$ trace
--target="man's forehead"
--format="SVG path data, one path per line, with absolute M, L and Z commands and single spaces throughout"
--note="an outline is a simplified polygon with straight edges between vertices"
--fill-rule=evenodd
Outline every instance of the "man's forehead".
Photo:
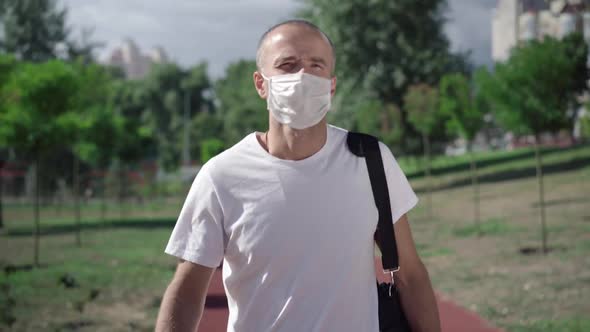
M 333 70 L 335 62 L 335 53 L 331 42 L 325 34 L 314 26 L 309 26 L 304 22 L 289 22 L 275 27 L 265 33 L 260 41 L 256 56 L 256 62 L 259 69 L 266 65 L 276 62 L 283 55 L 277 54 L 288 52 L 297 57 L 323 58 L 322 62 L 327 63 Z M 301 54 L 302 50 L 305 54 Z
M 273 58 L 292 55 L 294 53 L 297 46 L 306 41 L 310 41 L 310 39 L 314 39 L 322 45 L 318 48 L 314 47 L 313 51 L 318 51 L 317 54 L 323 50 L 330 52 L 331 48 L 328 40 L 320 33 L 307 27 L 294 27 L 295 29 L 286 30 L 281 27 L 270 33 L 265 40 L 262 45 L 263 52 L 268 54 L 271 53 Z M 279 52 L 276 55 L 275 52 Z
M 283 42 L 299 41 L 301 37 L 307 38 L 312 38 L 324 41 L 326 45 L 326 47 L 330 47 L 329 42 L 321 33 L 309 27 L 299 24 L 288 24 L 283 26 L 279 27 L 272 31 L 268 34 L 263 42 L 266 46 Z

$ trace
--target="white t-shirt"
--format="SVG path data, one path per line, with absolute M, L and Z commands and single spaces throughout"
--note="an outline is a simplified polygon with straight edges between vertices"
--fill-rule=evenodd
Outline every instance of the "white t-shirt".
M 283 160 L 270 155 L 259 143 L 254 133 L 205 164 L 195 178 L 165 251 L 169 254 L 208 267 L 218 267 L 223 259 L 223 281 L 229 308 L 228 332 L 302 332 L 325 331 L 378 332 L 378 308 L 374 264 L 374 236 L 378 213 L 373 198 L 365 160 L 352 154 L 346 146 L 347 131 L 328 125 L 327 143 L 318 152 L 306 159 L 297 161 Z M 419 201 L 388 147 L 380 143 L 390 195 L 393 218 L 395 222 Z

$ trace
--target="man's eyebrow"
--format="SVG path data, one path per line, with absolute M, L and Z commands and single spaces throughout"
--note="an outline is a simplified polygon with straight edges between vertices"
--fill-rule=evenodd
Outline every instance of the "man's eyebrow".
M 289 61 L 293 61 L 297 59 L 295 56 L 280 56 L 274 61 L 273 65 L 276 66 L 280 65 L 282 62 Z
M 320 63 L 324 65 L 325 66 L 327 66 L 327 62 L 324 58 L 320 57 L 311 57 L 311 61 L 316 63 Z

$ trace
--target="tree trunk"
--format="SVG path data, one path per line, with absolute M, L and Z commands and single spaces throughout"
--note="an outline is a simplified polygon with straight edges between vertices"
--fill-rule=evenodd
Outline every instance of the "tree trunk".
M 152 216 L 150 216 L 154 219 L 156 218 L 159 200 L 159 189 L 158 184 L 154 176 L 152 179 L 153 185 L 152 197 L 151 202 L 151 212 Z
M 73 193 L 75 205 L 75 211 L 76 233 L 76 246 L 81 248 L 81 222 L 80 199 L 80 191 L 79 168 L 79 160 L 78 158 L 74 153 L 73 158 L 73 168 L 74 172 L 73 177 Z
M 106 194 L 107 186 L 106 179 L 106 175 L 103 175 L 102 178 L 101 182 L 102 186 L 101 199 L 101 221 L 104 227 L 105 225 L 106 227 L 106 213 L 107 209 L 106 200 Z
M 40 206 L 39 208 L 40 200 L 40 186 L 39 179 L 40 181 L 39 170 L 39 152 L 35 151 L 34 172 L 35 184 L 34 207 L 34 219 L 35 225 L 33 233 L 34 241 L 34 266 L 39 268 L 39 252 L 40 230 Z
M 427 209 L 428 219 L 432 219 L 433 215 L 432 208 L 432 183 L 430 163 L 430 141 L 427 135 L 423 134 L 422 137 L 423 139 L 424 149 L 425 169 L 427 185 Z
M 55 197 L 55 212 L 56 216 L 61 216 L 61 197 L 60 199 L 61 194 L 59 191 L 59 187 L 58 190 L 54 197 Z
M 119 184 L 118 190 L 119 188 L 118 197 L 119 205 L 120 219 L 122 220 L 125 216 L 124 212 L 124 208 L 125 186 L 126 179 L 125 168 L 123 164 L 121 163 L 120 162 L 118 166 Z
M 4 190 L 3 182 L 3 178 L 1 174 L 0 175 L 0 229 L 4 228 L 3 213 L 3 188 Z M 4 161 L 0 161 L 0 174 L 4 165 Z
M 474 212 L 474 220 L 476 225 L 477 231 L 478 236 L 483 236 L 480 222 L 480 208 L 479 185 L 478 180 L 477 167 L 476 162 L 474 157 L 471 144 L 470 144 L 469 148 L 470 164 L 471 176 L 473 192 Z
M 539 199 L 540 219 L 541 223 L 542 239 L 542 250 L 545 255 L 548 251 L 547 242 L 547 235 L 546 218 L 545 211 L 544 188 L 542 166 L 542 152 L 540 148 L 540 143 L 539 136 L 535 134 L 535 145 L 536 167 L 536 174 L 538 182 Z

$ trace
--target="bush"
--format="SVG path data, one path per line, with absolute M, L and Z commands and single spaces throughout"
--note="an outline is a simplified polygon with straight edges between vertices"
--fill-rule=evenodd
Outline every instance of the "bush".
M 201 142 L 201 163 L 204 164 L 209 160 L 224 150 L 224 146 L 223 141 L 213 138 L 215 139 L 208 139 Z

